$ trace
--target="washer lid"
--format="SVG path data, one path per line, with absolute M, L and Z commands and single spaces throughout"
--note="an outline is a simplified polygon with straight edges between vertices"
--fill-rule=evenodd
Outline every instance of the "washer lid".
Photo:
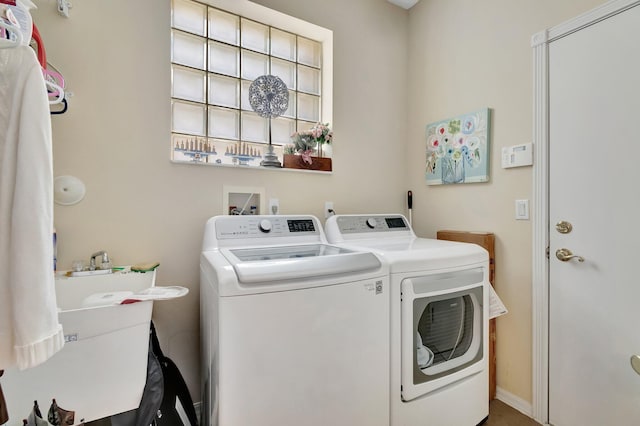
M 471 265 L 488 261 L 488 252 L 476 244 L 412 237 L 399 237 L 397 238 L 380 238 L 376 239 L 370 238 L 358 240 L 355 239 L 339 244 L 346 247 L 363 250 L 369 250 L 385 259 L 389 265 L 390 273 L 416 272 Z
M 323 244 L 307 244 L 305 245 L 261 247 L 257 248 L 229 249 L 222 249 L 221 252 L 233 267 L 240 282 L 247 283 L 258 283 L 283 280 L 301 279 L 321 276 L 352 273 L 378 269 L 383 265 L 373 253 L 359 251 Z

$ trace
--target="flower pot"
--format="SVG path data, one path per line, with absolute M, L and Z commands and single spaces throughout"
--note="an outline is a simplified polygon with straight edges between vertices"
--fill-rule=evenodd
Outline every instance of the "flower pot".
M 465 173 L 464 162 L 463 158 L 456 159 L 446 156 L 441 159 L 441 168 L 442 176 L 441 174 L 442 183 L 444 184 L 463 183 L 465 179 Z
M 305 162 L 301 155 L 291 154 L 284 154 L 283 159 L 283 167 L 287 168 L 300 169 L 312 170 L 319 171 L 332 171 L 332 159 L 323 157 L 311 157 L 311 164 Z

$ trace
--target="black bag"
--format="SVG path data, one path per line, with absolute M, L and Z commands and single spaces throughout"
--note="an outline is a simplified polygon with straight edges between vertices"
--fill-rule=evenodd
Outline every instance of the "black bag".
M 153 322 L 151 322 L 147 374 L 147 379 L 139 408 L 135 410 L 127 412 L 111 417 L 111 424 L 118 426 L 198 426 L 197 417 L 188 388 L 178 368 L 173 361 L 165 356 L 160 347 Z M 179 401 L 189 423 L 185 424 L 178 413 L 177 406 Z
M 152 324 L 150 336 L 147 371 L 147 378 L 139 408 L 136 411 L 135 426 L 149 426 L 154 422 L 164 396 L 164 379 L 160 362 L 155 354 L 153 350 L 153 342 L 154 338 L 157 340 L 154 329 Z
M 162 370 L 164 387 L 164 392 L 159 412 L 155 420 L 157 426 L 198 426 L 197 417 L 195 409 L 187 386 L 176 364 L 169 358 L 164 355 L 160 347 L 153 322 L 151 322 L 151 340 L 153 351 L 159 362 Z M 177 407 L 178 401 L 186 415 L 189 424 L 185 425 L 178 413 Z

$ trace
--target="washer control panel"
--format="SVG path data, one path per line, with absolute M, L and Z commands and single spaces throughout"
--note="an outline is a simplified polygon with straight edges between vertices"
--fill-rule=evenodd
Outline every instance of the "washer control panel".
M 340 216 L 336 218 L 336 223 L 341 234 L 350 234 L 372 232 L 383 232 L 406 231 L 411 229 L 405 219 L 402 215 L 349 215 L 345 216 Z
M 320 235 L 319 226 L 316 222 L 315 218 L 308 216 L 255 216 L 248 215 L 244 216 L 240 216 L 218 217 L 216 221 L 216 239 L 235 239 L 250 238 L 273 237 L 292 237 L 299 236 Z
M 271 231 L 272 227 L 272 223 L 271 221 L 267 219 L 264 219 L 260 221 L 258 226 L 259 230 L 265 233 L 267 233 Z

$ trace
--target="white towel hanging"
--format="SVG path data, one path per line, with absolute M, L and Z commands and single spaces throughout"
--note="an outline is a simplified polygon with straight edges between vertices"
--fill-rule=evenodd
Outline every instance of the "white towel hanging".
M 23 44 L 13 49 L 0 50 L 0 74 L 2 78 L 0 86 L 0 109 L 11 113 L 0 115 L 0 128 L 5 129 L 0 135 L 0 188 L 0 218 L 0 235 L 12 235 L 11 240 L 1 239 L 0 248 L 0 369 L 16 366 L 20 369 L 29 368 L 44 362 L 64 346 L 64 337 L 62 328 L 58 320 L 53 269 L 53 173 L 50 113 L 42 71 L 33 49 Z

